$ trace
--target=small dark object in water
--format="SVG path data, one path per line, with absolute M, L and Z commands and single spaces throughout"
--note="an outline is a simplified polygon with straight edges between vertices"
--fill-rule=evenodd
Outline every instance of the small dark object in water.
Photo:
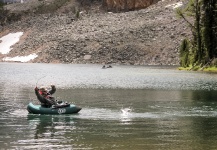
M 102 69 L 106 69 L 105 65 L 103 65 Z
M 102 69 L 111 68 L 113 67 L 110 65 L 107 66 L 103 65 Z
M 112 66 L 110 65 L 106 68 L 112 68 Z

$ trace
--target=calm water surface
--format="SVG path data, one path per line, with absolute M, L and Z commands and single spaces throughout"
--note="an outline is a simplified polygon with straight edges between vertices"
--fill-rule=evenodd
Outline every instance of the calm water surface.
M 175 67 L 131 66 L 115 66 L 109 69 L 102 69 L 100 65 L 41 64 L 0 63 L 0 149 L 63 149 L 126 150 L 213 150 L 217 148 L 217 85 L 217 74 L 211 73 L 205 73 L 177 71 Z M 28 114 L 26 107 L 29 102 L 38 103 L 34 94 L 34 89 L 37 83 L 37 86 L 55 84 L 57 87 L 57 92 L 53 95 L 60 99 L 73 103 L 83 108 L 79 114 L 71 115 L 38 115 Z

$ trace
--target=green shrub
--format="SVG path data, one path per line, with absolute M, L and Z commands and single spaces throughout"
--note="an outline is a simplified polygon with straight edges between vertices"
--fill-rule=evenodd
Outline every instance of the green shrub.
M 7 17 L 9 13 L 9 11 L 5 9 L 4 10 L 4 5 L 1 1 L 0 4 L 0 25 L 4 25 L 7 21 Z
M 80 16 L 80 10 L 78 8 L 75 13 L 77 20 Z
M 190 53 L 189 45 L 189 41 L 186 39 L 184 39 L 181 44 L 180 49 L 180 63 L 181 67 L 186 67 L 184 68 L 189 67 L 190 63 L 190 55 L 189 51 Z

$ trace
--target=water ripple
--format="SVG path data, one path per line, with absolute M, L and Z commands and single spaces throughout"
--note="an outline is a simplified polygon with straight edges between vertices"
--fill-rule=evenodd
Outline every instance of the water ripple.
M 38 81 L 39 86 L 43 84 L 48 85 L 52 83 L 57 85 L 58 87 L 65 88 L 109 88 L 140 89 L 191 89 L 196 90 L 200 89 L 205 90 L 216 90 L 217 75 L 212 73 L 201 73 L 195 72 L 179 71 L 174 67 L 161 68 L 157 67 L 143 66 L 113 66 L 113 68 L 107 69 L 101 69 L 101 65 L 94 65 L 54 64 L 32 64 L 0 63 L 1 68 L 0 77 L 1 75 L 0 82 L 6 89 L 1 90 L 9 90 L 11 83 L 14 86 L 19 86 L 34 87 Z M 25 77 L 25 80 L 22 79 Z

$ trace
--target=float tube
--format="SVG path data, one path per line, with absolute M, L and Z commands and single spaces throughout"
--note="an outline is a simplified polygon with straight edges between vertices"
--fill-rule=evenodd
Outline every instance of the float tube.
M 76 106 L 72 104 L 64 105 L 65 106 L 51 107 L 49 108 L 41 106 L 42 105 L 34 105 L 34 104 L 30 102 L 27 107 L 28 112 L 34 114 L 71 114 L 78 113 L 82 108 Z

